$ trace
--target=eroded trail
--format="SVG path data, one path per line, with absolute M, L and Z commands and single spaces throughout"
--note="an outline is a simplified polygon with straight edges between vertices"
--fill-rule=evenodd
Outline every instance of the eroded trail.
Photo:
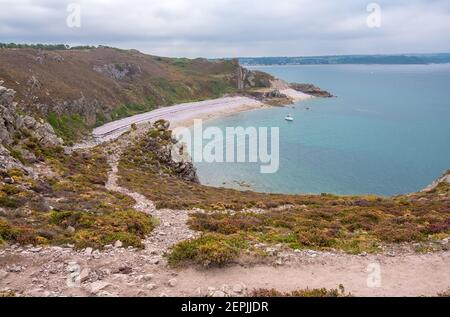
M 136 202 L 134 209 L 140 212 L 148 214 L 156 218 L 158 225 L 151 235 L 146 238 L 144 242 L 146 249 L 154 249 L 162 253 L 167 252 L 171 246 L 181 241 L 195 237 L 198 233 L 190 229 L 187 224 L 189 216 L 189 212 L 185 210 L 174 210 L 156 209 L 154 203 L 141 194 L 129 190 L 129 189 L 119 186 L 118 181 L 118 167 L 121 153 L 120 146 L 111 151 L 115 154 L 109 156 L 108 160 L 110 165 L 111 170 L 108 174 L 108 181 L 106 185 L 107 190 L 116 191 L 133 198 Z

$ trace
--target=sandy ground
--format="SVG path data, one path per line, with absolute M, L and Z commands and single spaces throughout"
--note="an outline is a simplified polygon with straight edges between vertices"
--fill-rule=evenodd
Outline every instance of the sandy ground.
M 198 102 L 186 103 L 163 108 L 111 122 L 93 130 L 93 137 L 101 142 L 111 140 L 116 138 L 125 132 L 129 130 L 132 124 L 143 124 L 156 121 L 160 119 L 164 119 L 171 122 L 172 127 L 179 126 L 189 126 L 194 119 L 201 119 L 206 120 L 219 117 L 241 111 L 261 108 L 267 106 L 253 98 L 239 97 L 225 97 L 217 99 Z
M 268 107 L 266 104 L 251 98 L 240 96 L 234 97 L 225 97 L 212 100 L 180 104 L 163 108 L 111 122 L 94 129 L 92 134 L 97 143 L 108 141 L 118 138 L 120 135 L 129 130 L 132 124 L 141 125 L 161 119 L 170 121 L 172 127 L 178 127 L 183 126 L 187 127 L 192 125 L 193 120 L 197 119 L 208 120 L 225 116 L 238 112 Z M 312 96 L 287 88 L 280 90 L 285 94 L 296 102 L 313 98 Z
M 173 269 L 167 266 L 162 251 L 155 248 L 157 239 L 164 240 L 165 236 L 155 236 L 146 242 L 146 250 L 132 250 L 120 248 L 113 248 L 100 253 L 77 252 L 71 249 L 44 249 L 38 252 L 29 249 L 9 251 L 0 256 L 0 290 L 10 289 L 22 296 L 140 296 L 244 296 L 246 292 L 261 288 L 288 291 L 309 288 L 336 288 L 341 284 L 355 296 L 433 296 L 450 289 L 450 252 L 423 254 L 405 254 L 394 257 L 379 255 L 363 256 L 305 251 L 293 254 L 281 265 L 274 259 L 266 259 L 265 264 L 237 264 L 224 268 L 205 269 L 201 268 Z M 380 273 L 373 284 L 370 267 L 379 264 Z M 79 284 L 71 284 L 80 276 Z M 78 267 L 79 275 L 72 267 Z M 160 229 L 160 233 L 167 230 Z
M 312 96 L 295 90 L 290 88 L 286 88 L 288 89 L 284 89 L 280 90 L 281 93 L 286 95 L 291 98 L 296 102 L 305 100 L 310 99 L 315 97 Z

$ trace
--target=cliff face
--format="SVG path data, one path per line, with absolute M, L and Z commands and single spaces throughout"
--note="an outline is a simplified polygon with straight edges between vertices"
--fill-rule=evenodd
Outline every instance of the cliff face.
M 134 154 L 128 156 L 126 160 L 134 161 L 131 163 L 137 163 L 143 168 L 157 174 L 174 176 L 184 181 L 191 183 L 199 183 L 197 171 L 185 145 L 173 137 L 170 128 L 170 122 L 163 120 L 156 121 L 143 138 L 132 145 L 130 151 Z
M 0 113 L 1 117 L 0 122 L 0 142 L 7 146 L 19 143 L 18 139 L 25 137 L 34 138 L 38 140 L 38 142 L 44 146 L 55 146 L 61 144 L 61 140 L 57 138 L 50 124 L 47 123 L 42 120 L 38 120 L 28 115 L 19 112 L 17 103 L 12 101 L 16 93 L 13 89 L 9 89 L 3 86 L 2 87 L 3 81 L 0 81 Z
M 237 61 L 209 61 L 205 59 L 179 59 L 150 56 L 134 50 L 127 51 L 102 47 L 97 49 L 46 51 L 31 49 L 0 49 L 0 80 L 4 80 L 6 86 L 17 91 L 17 100 L 22 111 L 48 120 L 56 130 L 57 134 L 67 140 L 77 140 L 92 127 L 113 120 L 160 107 L 182 102 L 220 97 L 224 94 L 234 92 L 238 89 L 245 89 L 259 86 L 264 87 L 270 84 L 268 79 L 272 76 L 259 72 L 253 72 L 242 68 Z
M 9 169 L 14 167 L 18 167 L 23 163 L 33 163 L 41 159 L 39 152 L 41 148 L 52 147 L 56 147 L 62 145 L 62 140 L 57 137 L 51 125 L 43 120 L 38 120 L 31 116 L 22 113 L 18 109 L 17 103 L 13 101 L 16 92 L 3 86 L 3 81 L 0 81 L 0 141 L 1 169 Z
M 271 83 L 274 79 L 274 77 L 266 73 L 258 71 L 252 71 L 240 66 L 239 65 L 237 60 L 234 62 L 236 66 L 236 86 L 238 90 L 250 89 L 258 87 L 259 88 L 271 88 Z
M 331 93 L 311 84 L 306 84 L 292 83 L 291 85 L 290 83 L 290 88 L 316 97 L 325 98 L 329 98 L 334 97 Z

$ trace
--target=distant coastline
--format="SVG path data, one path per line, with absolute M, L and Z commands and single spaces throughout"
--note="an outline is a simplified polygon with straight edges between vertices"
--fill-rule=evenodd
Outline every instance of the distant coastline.
M 450 63 L 450 53 L 437 53 L 435 54 L 411 54 L 379 55 L 343 55 L 321 56 L 278 57 L 242 57 L 238 58 L 242 66 L 272 66 L 295 65 L 348 65 L 352 64 L 359 65 L 414 65 L 441 64 Z

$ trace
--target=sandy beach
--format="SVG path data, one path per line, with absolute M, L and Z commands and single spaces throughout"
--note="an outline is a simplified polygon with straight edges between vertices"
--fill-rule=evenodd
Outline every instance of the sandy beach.
M 129 130 L 132 124 L 141 125 L 158 120 L 163 119 L 170 121 L 172 128 L 179 127 L 187 127 L 192 125 L 194 119 L 208 120 L 218 118 L 238 112 L 264 108 L 269 106 L 262 102 L 248 97 L 238 96 L 233 97 L 225 97 L 216 99 L 197 102 L 185 103 L 159 109 L 118 120 L 108 123 L 93 130 L 92 134 L 97 143 L 113 140 Z M 312 96 L 290 89 L 285 89 L 281 91 L 296 102 L 313 98 Z

